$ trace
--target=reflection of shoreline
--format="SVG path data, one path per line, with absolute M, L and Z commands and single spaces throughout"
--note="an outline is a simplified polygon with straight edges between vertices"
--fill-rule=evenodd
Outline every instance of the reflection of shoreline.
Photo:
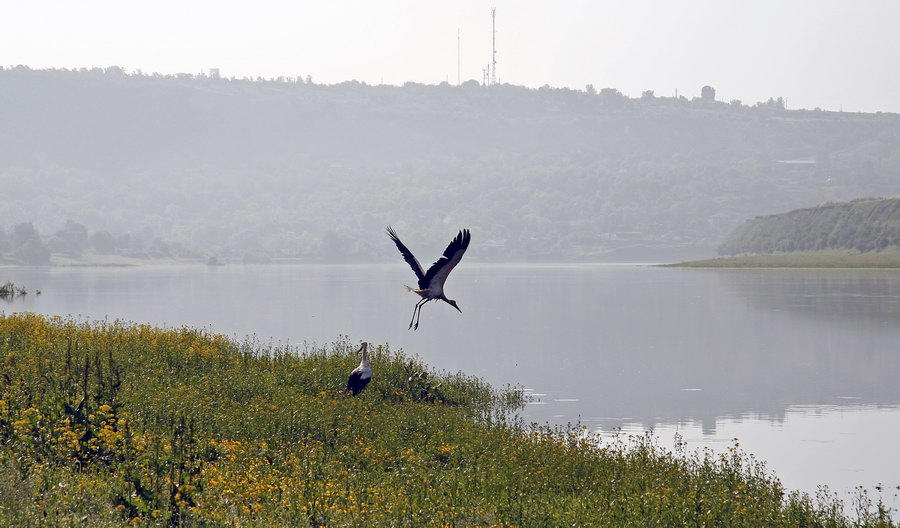
M 561 398 L 559 393 L 543 392 L 521 412 L 526 421 L 547 422 L 561 424 L 577 424 L 606 433 L 614 432 L 619 429 L 638 430 L 654 430 L 658 427 L 697 425 L 705 436 L 716 436 L 717 424 L 723 420 L 736 421 L 750 420 L 767 422 L 774 425 L 783 424 L 791 413 L 814 414 L 836 412 L 845 412 L 900 409 L 900 396 L 888 401 L 852 396 L 834 396 L 824 401 L 796 404 L 789 403 L 782 405 L 775 403 L 766 408 L 740 409 L 736 406 L 729 409 L 714 407 L 704 410 L 704 406 L 699 400 L 678 412 L 669 414 L 643 415 L 634 409 L 629 413 L 580 414 L 574 404 L 592 404 L 575 398 Z M 615 406 L 619 411 L 626 408 Z
M 843 413 L 874 412 L 886 412 L 895 413 L 900 412 L 900 403 L 896 404 L 838 405 L 831 404 L 815 405 L 792 405 L 787 407 L 778 415 L 750 411 L 737 415 L 726 415 L 696 419 L 691 418 L 671 421 L 663 420 L 656 422 L 646 423 L 627 418 L 597 417 L 582 418 L 580 423 L 593 431 L 608 434 L 617 432 L 636 433 L 647 431 L 654 431 L 660 428 L 698 428 L 703 437 L 716 437 L 718 426 L 722 423 L 765 422 L 774 426 L 783 426 L 793 415 L 814 416 Z
M 896 438 L 900 431 L 900 405 L 890 406 L 865 405 L 851 406 L 826 405 L 822 406 L 789 406 L 782 421 L 774 423 L 751 412 L 739 417 L 722 417 L 714 423 L 715 434 L 708 434 L 703 423 L 692 421 L 661 425 L 653 430 L 653 440 L 664 449 L 675 451 L 676 440 L 681 443 L 682 452 L 702 456 L 706 453 L 722 455 L 735 446 L 762 461 L 775 473 L 788 490 L 798 490 L 815 494 L 821 485 L 828 485 L 830 490 L 847 499 L 855 494 L 859 485 L 869 490 L 870 496 L 883 497 L 889 506 L 896 508 L 900 498 L 892 492 L 882 495 L 876 486 L 889 490 L 900 484 L 900 452 L 895 448 Z M 642 425 L 629 422 L 618 428 L 611 424 L 586 423 L 588 434 L 599 433 L 601 442 L 615 442 L 645 435 L 647 431 Z
M 688 270 L 655 268 L 614 273 L 610 281 L 590 280 L 577 274 L 566 281 L 579 284 L 576 302 L 567 304 L 573 296 L 561 285 L 539 277 L 528 284 L 542 300 L 542 305 L 532 306 L 527 319 L 546 321 L 540 328 L 528 331 L 522 347 L 533 348 L 547 328 L 594 328 L 593 332 L 554 334 L 556 342 L 546 350 L 565 350 L 564 355 L 549 354 L 522 371 L 517 379 L 547 395 L 544 405 L 531 406 L 525 411 L 530 419 L 562 424 L 599 416 L 631 419 L 647 427 L 697 421 L 707 435 L 715 434 L 717 419 L 753 414 L 772 423 L 783 422 L 787 408 L 798 405 L 892 405 L 900 403 L 900 354 L 895 353 L 900 334 L 900 276 L 876 270 Z M 580 398 L 577 406 L 553 402 L 560 398 Z M 615 299 L 607 305 L 589 299 Z
M 748 270 L 713 273 L 726 283 L 730 292 L 745 298 L 762 310 L 782 310 L 809 315 L 831 321 L 844 318 L 867 319 L 873 322 L 894 322 L 900 325 L 900 274 L 883 270 L 768 270 L 764 271 Z M 747 275 L 753 277 L 749 281 Z

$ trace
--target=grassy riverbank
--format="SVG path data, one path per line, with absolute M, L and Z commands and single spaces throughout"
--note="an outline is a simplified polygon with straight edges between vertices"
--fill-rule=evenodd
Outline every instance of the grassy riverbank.
M 377 347 L 372 357 L 375 379 L 362 397 L 350 398 L 340 392 L 348 373 L 359 361 L 348 341 L 302 352 L 237 343 L 193 329 L 163 330 L 147 326 L 88 324 L 28 315 L 0 316 L 0 526 L 411 526 L 891 526 L 887 513 L 862 498 L 858 524 L 853 524 L 833 498 L 787 494 L 775 477 L 753 459 L 735 450 L 722 456 L 673 453 L 656 446 L 651 439 L 610 442 L 600 446 L 577 432 L 520 426 L 509 416 L 522 402 L 519 392 L 493 389 L 480 380 L 460 374 L 438 374 L 404 354 Z
M 834 250 L 740 255 L 695 261 L 691 261 L 664 265 L 668 267 L 723 268 L 900 268 L 900 248 L 895 247 L 879 251 L 861 253 L 849 250 Z

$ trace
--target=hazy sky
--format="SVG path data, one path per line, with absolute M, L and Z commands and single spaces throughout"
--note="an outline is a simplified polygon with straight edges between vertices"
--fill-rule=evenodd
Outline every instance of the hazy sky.
M 329 83 L 352 79 L 374 83 L 457 81 L 457 27 L 461 33 L 462 79 L 481 79 L 481 70 L 490 58 L 490 6 L 497 6 L 498 77 L 500 81 L 531 86 L 614 87 L 633 97 L 650 88 L 660 95 L 698 95 L 701 85 L 712 84 L 722 100 L 737 98 L 749 103 L 781 95 L 791 107 L 900 112 L 900 0 L 847 0 L 525 1 L 350 1 L 304 2 L 295 1 L 159 0 L 138 3 L 119 0 L 0 0 L 0 65 L 25 64 L 35 68 L 118 65 L 147 72 L 196 72 L 217 66 L 225 76 L 312 75 L 316 81 Z

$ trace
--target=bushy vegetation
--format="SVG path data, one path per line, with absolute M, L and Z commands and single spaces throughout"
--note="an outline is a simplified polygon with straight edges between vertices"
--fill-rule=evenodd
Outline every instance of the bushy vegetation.
M 477 236 L 471 259 L 534 260 L 607 259 L 625 253 L 651 259 L 655 248 L 712 248 L 746 218 L 857 197 L 894 195 L 900 170 L 900 116 L 788 109 L 777 98 L 754 105 L 714 100 L 714 89 L 694 99 L 653 95 L 629 99 L 614 89 L 582 90 L 465 84 L 378 86 L 350 82 L 327 86 L 297 79 L 228 79 L 189 75 L 129 74 L 116 67 L 85 70 L 33 70 L 16 67 L 0 70 L 0 224 L 8 227 L 28 221 L 48 236 L 63 228 L 66 219 L 117 237 L 126 232 L 230 259 L 261 256 L 330 260 L 396 259 L 391 246 L 378 236 L 388 223 L 434 245 L 421 251 L 439 251 L 449 233 L 468 226 Z M 151 247 L 124 250 L 150 254 Z
M 865 199 L 844 203 L 830 203 L 818 207 L 796 210 L 785 213 L 755 218 L 748 221 L 733 231 L 720 247 L 720 253 L 728 255 L 743 253 L 764 253 L 837 249 L 850 249 L 862 252 L 881 250 L 892 246 L 900 247 L 900 198 L 885 199 Z
M 844 517 L 840 502 L 825 492 L 815 499 L 786 491 L 762 465 L 735 448 L 725 455 L 673 453 L 656 446 L 651 438 L 598 443 L 578 429 L 562 430 L 522 426 L 510 415 L 522 402 L 519 391 L 499 391 L 463 374 L 436 374 L 414 359 L 381 345 L 371 354 L 375 377 L 367 391 L 355 399 L 340 392 L 346 375 L 358 361 L 348 340 L 303 351 L 238 343 L 189 328 L 164 330 L 141 325 L 87 323 L 30 315 L 0 316 L 0 526 L 410 526 L 756 526 L 891 526 L 889 511 L 861 495 L 858 520 Z

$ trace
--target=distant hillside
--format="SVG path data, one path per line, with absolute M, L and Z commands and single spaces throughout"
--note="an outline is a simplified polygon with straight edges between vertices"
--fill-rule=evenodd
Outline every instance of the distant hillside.
M 900 198 L 856 200 L 848 203 L 831 203 L 817 207 L 797 210 L 786 213 L 754 218 L 741 225 L 730 234 L 720 247 L 720 254 L 729 255 L 744 253 L 762 253 L 823 250 L 830 249 L 851 249 L 864 252 L 883 249 L 892 246 L 900 246 Z
M 785 109 L 779 98 L 753 105 L 716 101 L 708 89 L 706 98 L 660 97 L 650 93 L 631 99 L 614 90 L 531 89 L 519 86 L 439 85 L 372 86 L 353 81 L 329 86 L 296 79 L 241 80 L 189 75 L 128 74 L 118 67 L 75 70 L 34 70 L 17 66 L 0 70 L 0 230 L 30 221 L 41 233 L 55 233 L 69 220 L 116 237 L 127 232 L 227 258 L 255 256 L 364 261 L 397 257 L 382 235 L 385 224 L 392 224 L 416 252 L 436 254 L 459 227 L 471 227 L 475 241 L 469 258 L 487 260 L 571 260 L 652 259 L 663 252 L 682 251 L 706 255 L 743 219 L 818 203 L 897 194 L 900 169 L 900 116 Z

